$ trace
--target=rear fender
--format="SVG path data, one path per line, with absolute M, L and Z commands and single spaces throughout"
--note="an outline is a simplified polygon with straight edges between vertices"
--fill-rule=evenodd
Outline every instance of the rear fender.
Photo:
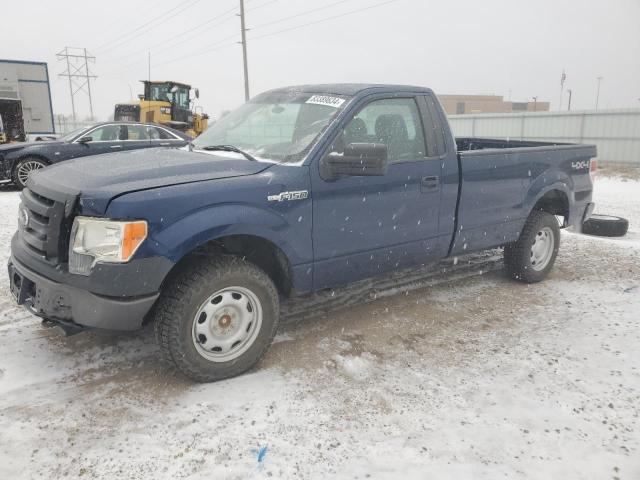
M 531 212 L 538 201 L 546 194 L 551 191 L 556 190 L 564 193 L 569 203 L 569 210 L 574 201 L 573 190 L 573 181 L 571 177 L 563 171 L 558 169 L 554 169 L 545 172 L 534 180 L 530 186 L 525 196 L 524 203 L 524 209 L 527 214 Z

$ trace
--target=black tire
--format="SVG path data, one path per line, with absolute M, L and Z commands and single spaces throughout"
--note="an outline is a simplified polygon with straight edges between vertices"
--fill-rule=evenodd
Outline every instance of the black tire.
M 590 235 L 609 237 L 620 237 L 625 235 L 628 230 L 628 220 L 617 216 L 601 215 L 594 214 L 587 220 L 583 224 L 582 229 L 582 233 Z
M 525 283 L 534 283 L 543 280 L 553 267 L 559 249 L 560 239 L 560 231 L 557 219 L 549 213 L 541 211 L 533 211 L 529 217 L 518 240 L 505 246 L 504 253 L 505 269 L 512 278 Z M 536 267 L 534 257 L 534 251 L 533 247 L 538 239 L 542 238 L 545 245 L 551 237 L 552 243 L 544 262 L 540 262 Z
M 266 273 L 253 264 L 236 257 L 222 256 L 214 258 L 201 258 L 182 269 L 164 289 L 154 309 L 155 333 L 165 359 L 188 377 L 199 382 L 210 382 L 239 375 L 254 366 L 268 349 L 276 332 L 279 321 L 279 299 L 277 290 L 273 282 Z M 238 357 L 228 361 L 212 361 L 199 353 L 194 334 L 196 315 L 214 293 L 233 286 L 242 287 L 250 291 L 259 302 L 262 313 L 261 324 L 247 350 Z
M 28 165 L 31 171 L 43 168 L 49 165 L 45 160 L 35 157 L 26 157 L 19 160 L 14 166 L 12 172 L 12 180 L 15 185 L 21 189 L 25 188 L 26 184 L 26 179 L 23 171 Z

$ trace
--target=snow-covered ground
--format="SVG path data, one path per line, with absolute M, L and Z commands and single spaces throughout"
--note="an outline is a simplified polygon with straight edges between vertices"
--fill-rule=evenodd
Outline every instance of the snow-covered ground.
M 0 276 L 0 478 L 176 478 L 229 479 L 260 478 L 488 479 L 503 478 L 544 479 L 639 479 L 640 467 L 640 181 L 601 177 L 596 183 L 597 210 L 630 218 L 630 233 L 623 239 L 594 238 L 564 232 L 557 266 L 546 283 L 528 286 L 507 280 L 500 270 L 393 295 L 284 327 L 259 368 L 239 378 L 208 385 L 195 385 L 161 365 L 149 331 L 131 335 L 85 334 L 65 338 L 58 329 L 43 329 L 37 319 L 11 303 L 5 276 Z M 16 225 L 17 191 L 0 190 L 0 264 L 6 262 L 10 237 Z

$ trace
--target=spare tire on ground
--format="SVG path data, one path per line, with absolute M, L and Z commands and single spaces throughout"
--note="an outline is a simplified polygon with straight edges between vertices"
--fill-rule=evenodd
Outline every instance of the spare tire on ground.
M 628 220 L 620 217 L 607 215 L 601 215 L 593 214 L 583 224 L 582 233 L 592 235 L 610 237 L 617 237 L 624 236 L 628 230 Z

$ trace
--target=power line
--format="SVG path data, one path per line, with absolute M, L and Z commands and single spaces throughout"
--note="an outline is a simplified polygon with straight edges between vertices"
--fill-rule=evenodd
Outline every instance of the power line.
M 176 57 L 167 61 L 154 65 L 157 66 L 161 66 L 172 63 L 182 60 L 200 56 L 207 53 L 218 50 L 224 47 L 238 44 L 238 40 L 231 42 L 223 43 L 224 41 L 232 38 L 237 39 L 238 35 L 239 34 L 235 33 L 234 34 L 224 38 L 212 44 L 209 44 L 208 47 L 214 47 L 212 48 L 208 48 L 204 50 L 184 56 Z
M 400 1 L 401 0 L 388 0 L 368 6 L 360 8 L 307 23 L 296 25 L 273 32 L 248 38 L 249 40 L 263 38 L 298 29 L 350 15 Z M 162 66 L 180 61 L 186 60 L 212 52 L 219 50 L 228 46 L 236 45 L 238 41 L 223 43 L 227 40 L 238 37 L 238 34 L 234 34 L 208 45 L 204 50 L 175 58 L 156 64 L 155 67 Z M 135 65 L 139 65 L 138 61 L 123 68 L 125 69 Z M 262 5 L 262 6 L 273 2 L 268 2 Z
M 253 26 L 250 30 L 255 30 L 271 25 L 279 23 L 295 18 L 319 11 L 341 4 L 352 1 L 354 0 L 339 0 L 339 1 L 313 9 L 301 12 L 297 14 L 264 23 Z
M 211 23 L 226 16 L 224 19 L 209 26 L 213 27 L 221 25 L 237 15 L 237 7 L 234 7 L 221 13 L 210 19 L 195 26 L 185 30 L 155 45 L 151 49 L 156 49 L 160 46 L 170 42 L 175 39 L 194 32 Z M 169 49 L 183 44 L 203 35 L 202 33 L 197 33 L 196 35 L 192 35 L 185 39 L 172 44 Z M 254 11 L 274 3 L 279 0 L 270 0 L 250 8 L 244 9 L 247 11 Z M 129 54 L 119 57 L 118 60 L 122 60 L 142 53 L 147 53 L 151 48 L 145 48 Z M 138 62 L 134 62 L 124 66 L 123 69 L 126 69 L 131 66 L 138 65 Z M 221 42 L 218 41 L 208 46 L 217 45 Z
M 102 47 L 98 47 L 102 54 L 124 44 L 125 44 L 159 26 L 173 19 L 173 17 L 169 16 L 163 19 L 162 17 L 166 16 L 186 4 L 188 4 L 185 9 L 192 7 L 202 0 L 185 0 L 172 9 L 157 17 L 153 20 L 144 24 L 136 29 L 122 36 L 114 41 L 109 42 Z M 162 19 L 154 25 L 150 25 L 150 24 L 159 19 Z M 107 48 L 103 50 L 103 47 L 107 45 L 112 45 Z M 142 29 L 149 24 L 149 28 Z M 123 39 L 123 37 L 128 37 L 130 38 Z M 133 34 L 133 36 L 129 35 Z
M 120 34 L 115 38 L 96 47 L 98 51 L 107 46 L 118 41 L 132 33 L 136 32 L 140 28 L 142 28 L 152 23 L 168 14 L 172 12 L 186 3 L 191 0 L 184 0 L 183 2 L 149 21 L 139 26 L 134 29 L 129 31 L 126 33 Z
M 156 49 L 160 46 L 170 42 L 175 39 L 196 31 L 208 25 L 212 27 L 221 25 L 227 21 L 235 17 L 237 9 L 237 7 L 233 7 L 213 17 L 208 20 L 181 32 L 152 46 Z M 145 48 L 120 57 L 120 59 L 128 58 L 135 55 L 148 52 L 151 48 Z M 188 37 L 188 38 L 172 44 L 170 48 L 183 44 L 200 35 L 202 35 L 199 32 L 197 35 Z M 227 16 L 229 17 L 221 21 L 212 25 L 209 24 L 226 16 Z
M 268 37 L 313 25 L 325 22 L 331 20 L 344 17 L 349 15 L 376 8 L 389 4 L 394 3 L 401 0 L 386 0 L 386 1 L 377 3 L 369 6 L 356 9 L 336 15 L 310 22 L 286 28 L 273 32 L 261 35 L 250 37 L 250 40 L 253 40 Z
M 353 10 L 340 14 L 299 25 L 297 25 L 273 32 L 257 36 L 251 37 L 248 39 L 256 39 L 271 36 L 320 23 L 334 19 L 340 18 L 349 15 L 379 7 L 387 4 L 394 3 L 401 0 L 386 0 L 386 1 L 365 7 Z M 234 34 L 208 46 L 216 48 L 208 48 L 205 50 L 195 53 L 175 58 L 157 65 L 164 65 L 178 61 L 187 59 L 202 55 L 209 52 L 218 50 L 224 47 L 237 44 L 237 42 L 222 44 L 223 41 L 232 38 L 237 37 L 237 34 Z

